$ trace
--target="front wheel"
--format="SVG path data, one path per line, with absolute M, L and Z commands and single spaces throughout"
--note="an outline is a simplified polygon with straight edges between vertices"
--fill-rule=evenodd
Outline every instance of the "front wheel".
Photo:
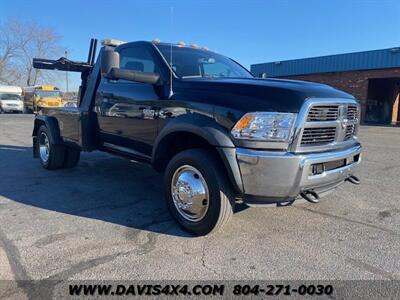
M 165 174 L 164 181 L 167 204 L 168 208 L 172 215 L 183 228 L 197 235 L 205 235 L 217 230 L 227 224 L 233 214 L 234 200 L 234 196 L 226 175 L 223 170 L 223 166 L 215 156 L 209 151 L 202 149 L 190 149 L 179 153 L 169 162 Z

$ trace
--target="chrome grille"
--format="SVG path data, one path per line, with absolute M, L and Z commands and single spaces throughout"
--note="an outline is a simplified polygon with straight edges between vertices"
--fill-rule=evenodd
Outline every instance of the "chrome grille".
M 358 118 L 358 111 L 357 106 L 355 106 L 349 105 L 347 109 L 347 119 L 350 120 L 354 120 Z
M 307 118 L 307 122 L 324 121 L 333 121 L 338 119 L 339 107 L 338 105 L 316 105 L 311 108 L 308 114 Z
M 355 132 L 355 128 L 356 128 L 354 124 L 350 124 L 352 125 L 347 125 L 346 129 L 345 136 L 344 140 L 348 140 L 352 138 Z
M 324 151 L 332 149 L 336 149 L 357 140 L 357 134 L 360 110 L 358 105 L 353 101 L 346 99 L 333 99 L 330 101 L 327 99 L 310 99 L 305 105 L 299 113 L 301 123 L 299 123 L 299 133 L 295 138 L 291 149 L 296 152 L 305 152 Z
M 302 146 L 308 146 L 321 145 L 328 144 L 335 141 L 336 131 L 336 127 L 322 127 L 320 128 L 305 128 L 303 132 L 301 143 Z

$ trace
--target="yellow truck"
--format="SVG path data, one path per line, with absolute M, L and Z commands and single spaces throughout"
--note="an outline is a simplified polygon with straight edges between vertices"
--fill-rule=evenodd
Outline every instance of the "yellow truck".
M 37 113 L 41 108 L 56 107 L 61 107 L 65 104 L 62 99 L 60 91 L 57 87 L 50 85 L 41 85 L 39 86 L 28 87 L 24 89 L 24 103 L 26 111 L 31 112 Z

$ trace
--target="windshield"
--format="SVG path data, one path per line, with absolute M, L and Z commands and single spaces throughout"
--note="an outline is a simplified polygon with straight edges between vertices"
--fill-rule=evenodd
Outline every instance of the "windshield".
M 211 52 L 204 50 L 192 48 L 173 46 L 172 67 L 176 75 L 181 78 L 191 78 L 195 77 L 206 78 L 251 78 L 253 77 L 246 69 L 227 57 Z M 170 64 L 171 45 L 156 45 L 166 60 Z
M 13 94 L 0 94 L 0 99 L 3 100 L 21 100 L 21 97 L 19 95 Z
M 35 94 L 38 96 L 43 98 L 50 97 L 54 98 L 55 97 L 60 97 L 60 92 L 58 91 L 48 91 L 40 90 L 36 90 Z

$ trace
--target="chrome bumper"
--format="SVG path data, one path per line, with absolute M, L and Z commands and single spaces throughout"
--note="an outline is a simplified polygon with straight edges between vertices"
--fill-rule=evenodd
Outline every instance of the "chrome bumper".
M 284 202 L 295 199 L 301 192 L 309 190 L 315 191 L 319 193 L 323 193 L 335 187 L 353 174 L 357 166 L 361 161 L 361 144 L 357 144 L 347 149 L 320 153 L 308 154 L 279 153 L 268 151 L 253 150 L 244 148 L 237 148 L 236 154 L 243 182 L 245 202 L 254 202 L 255 204 Z M 352 161 L 356 157 L 356 161 L 352 162 L 340 167 L 314 175 L 310 173 L 313 164 L 325 163 L 342 160 L 348 160 Z

